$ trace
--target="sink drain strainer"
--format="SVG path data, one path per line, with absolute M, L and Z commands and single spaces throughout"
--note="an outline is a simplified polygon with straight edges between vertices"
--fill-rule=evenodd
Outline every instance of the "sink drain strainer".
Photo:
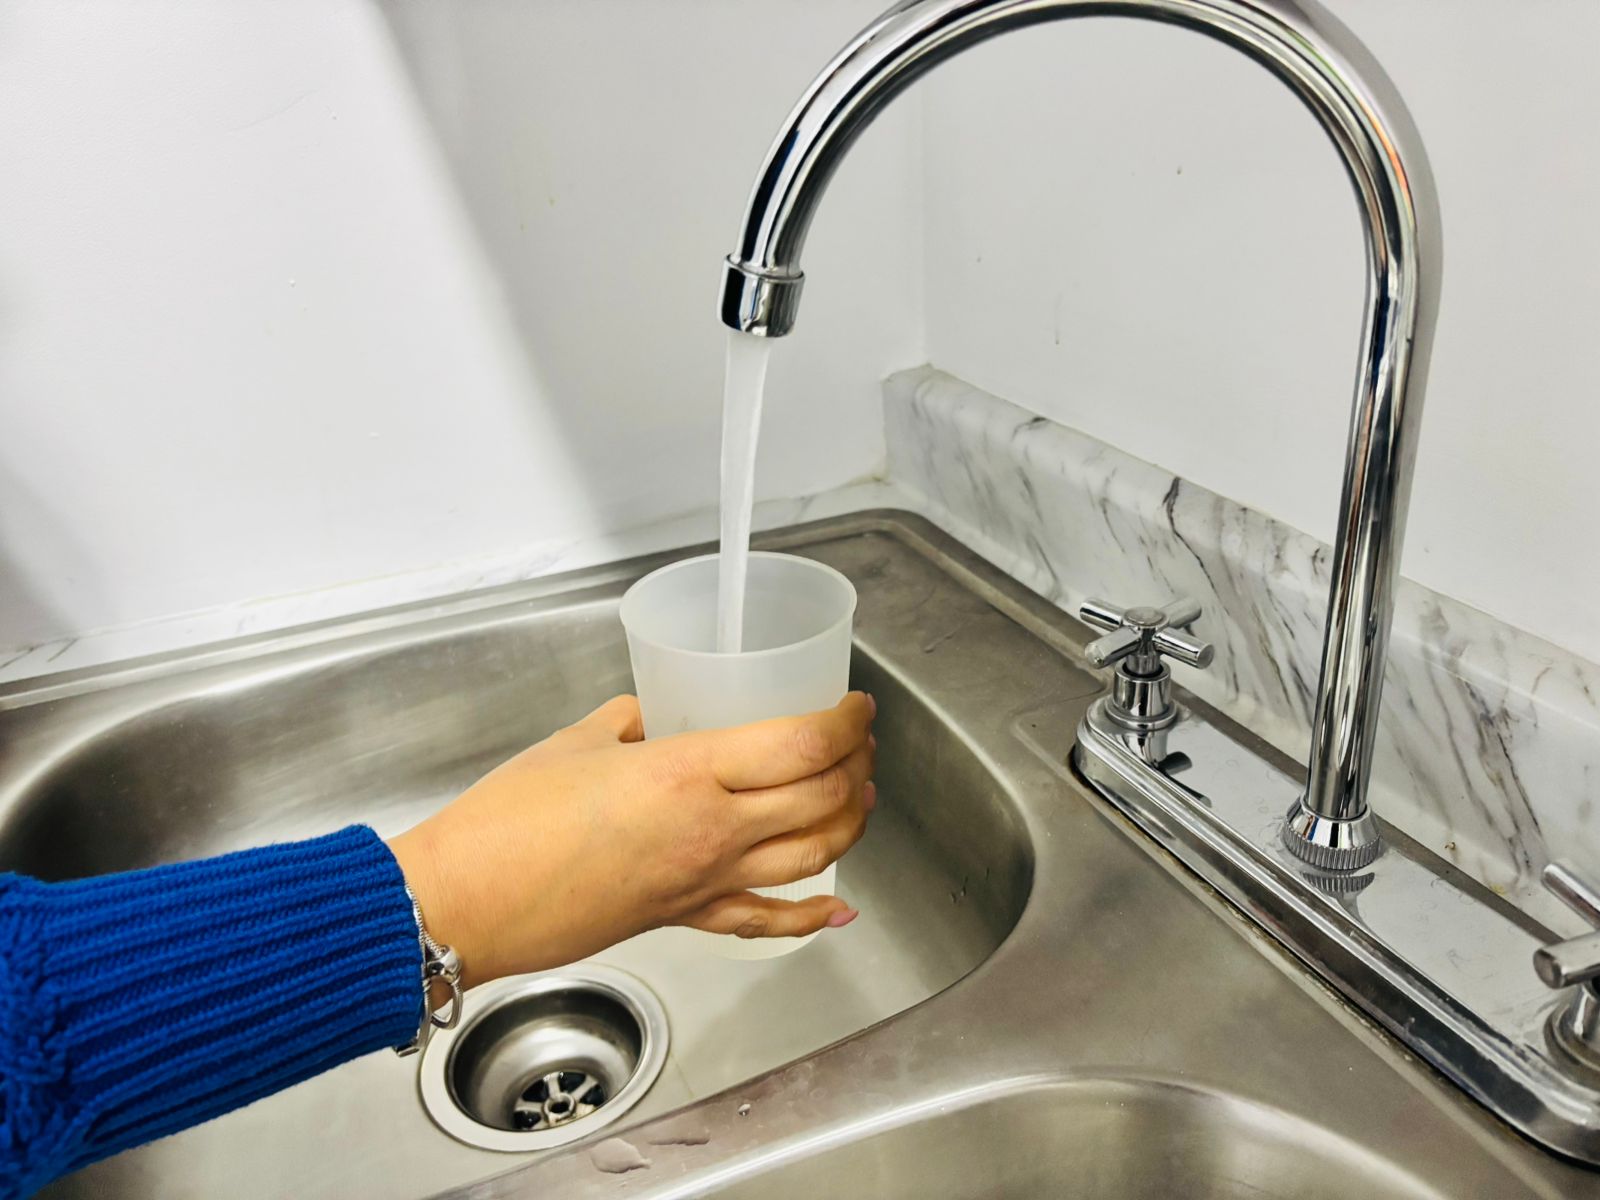
M 584 1070 L 559 1070 L 550 1073 L 523 1092 L 512 1113 L 513 1126 L 521 1131 L 555 1127 L 588 1115 L 605 1104 L 607 1097 L 604 1081 Z
M 492 1150 L 531 1151 L 556 1147 L 585 1136 L 622 1116 L 649 1090 L 665 1063 L 668 1035 L 667 1019 L 658 999 L 638 979 L 612 968 L 589 965 L 498 981 L 472 991 L 465 1020 L 459 1028 L 434 1036 L 419 1067 L 422 1098 L 431 1117 L 444 1131 L 471 1145 Z

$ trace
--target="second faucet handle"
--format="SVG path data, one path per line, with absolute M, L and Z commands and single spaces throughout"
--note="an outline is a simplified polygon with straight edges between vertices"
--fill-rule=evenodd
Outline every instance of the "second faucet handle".
M 1170 657 L 1191 666 L 1203 668 L 1213 662 L 1213 645 L 1174 631 L 1199 619 L 1202 610 L 1197 602 L 1186 598 L 1175 598 L 1160 607 L 1121 608 L 1098 599 L 1086 599 L 1079 609 L 1080 616 L 1089 624 L 1112 632 L 1088 645 L 1085 652 L 1092 664 L 1103 667 L 1130 658 L 1129 669 L 1135 675 L 1154 675 L 1160 670 L 1160 657 Z
M 1600 928 L 1595 931 L 1540 948 L 1534 954 L 1535 969 L 1543 982 L 1551 988 L 1563 988 L 1600 978 Z M 1544 887 L 1592 925 L 1600 926 L 1600 892 L 1564 863 L 1554 862 L 1546 866 L 1541 877 Z

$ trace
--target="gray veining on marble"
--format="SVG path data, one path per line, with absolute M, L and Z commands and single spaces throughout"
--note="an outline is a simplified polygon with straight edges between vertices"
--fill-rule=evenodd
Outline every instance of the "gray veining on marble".
M 1206 612 L 1194 628 L 1217 645 L 1216 663 L 1206 672 L 1174 667 L 1180 682 L 1286 752 L 1304 761 L 1326 609 L 1329 548 L 1315 539 L 1069 428 L 1047 421 L 929 367 L 898 374 L 885 385 L 891 478 L 918 497 L 921 511 L 1013 576 L 1066 608 L 1093 594 L 1123 604 L 1154 602 L 1175 594 L 1194 596 Z M 1399 591 L 1374 779 L 1373 799 L 1383 816 L 1562 932 L 1582 926 L 1540 891 L 1536 875 L 1553 852 L 1600 877 L 1600 827 L 1591 819 L 1594 789 L 1600 782 L 1600 667 L 1407 580 Z

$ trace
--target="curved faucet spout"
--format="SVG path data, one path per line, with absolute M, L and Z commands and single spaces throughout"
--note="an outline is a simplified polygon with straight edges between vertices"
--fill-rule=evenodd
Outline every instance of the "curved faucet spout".
M 1378 829 L 1365 801 L 1395 586 L 1441 272 L 1440 224 L 1431 175 L 1419 136 L 1391 81 L 1355 36 L 1312 0 L 901 0 L 865 29 L 829 64 L 801 98 L 769 152 L 750 198 L 737 249 L 725 265 L 719 315 L 731 329 L 782 337 L 795 323 L 803 277 L 798 262 L 810 222 L 829 180 L 856 137 L 883 107 L 924 72 L 982 40 L 1029 25 L 1080 16 L 1117 15 L 1151 19 L 1191 28 L 1233 46 L 1268 68 L 1301 98 L 1331 137 L 1347 168 L 1361 208 L 1368 252 L 1368 299 L 1336 541 L 1321 677 L 1312 719 L 1308 788 L 1285 826 L 1285 842 L 1305 860 L 1330 869 L 1356 869 L 1379 853 Z

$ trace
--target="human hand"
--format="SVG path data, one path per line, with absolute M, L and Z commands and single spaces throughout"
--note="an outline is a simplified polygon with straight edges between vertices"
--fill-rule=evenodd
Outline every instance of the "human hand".
M 785 902 L 748 891 L 815 876 L 857 842 L 877 797 L 871 779 L 875 742 L 869 732 L 876 705 L 865 693 L 852 693 L 831 710 L 726 729 L 645 740 L 636 698 L 621 696 L 495 769 L 440 812 L 388 843 L 422 909 L 431 936 L 460 953 L 468 986 L 502 976 L 565 965 L 650 928 L 674 924 L 747 937 L 800 936 L 846 924 L 857 914 L 831 895 Z

